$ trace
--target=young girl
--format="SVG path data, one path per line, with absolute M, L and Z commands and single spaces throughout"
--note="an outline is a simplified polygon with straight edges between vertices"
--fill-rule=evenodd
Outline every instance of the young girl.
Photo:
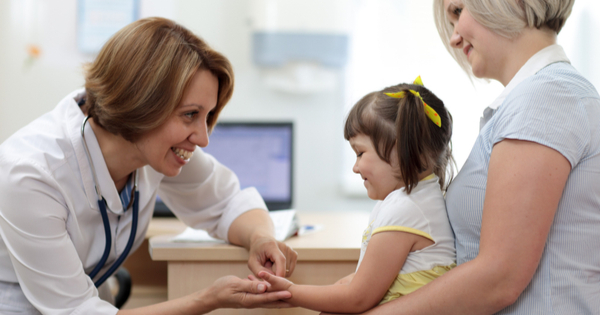
M 358 313 L 410 293 L 443 274 L 455 266 L 455 253 L 453 233 L 448 221 L 443 194 L 446 184 L 446 168 L 452 159 L 449 145 L 452 132 L 452 120 L 442 101 L 424 87 L 419 77 L 413 84 L 402 84 L 366 95 L 353 107 L 347 119 L 344 134 L 358 157 L 352 171 L 362 176 L 369 198 L 379 200 L 371 215 L 370 222 L 363 235 L 360 257 L 356 273 L 350 275 L 329 286 L 296 285 L 285 279 L 260 272 L 259 276 L 271 284 L 270 290 L 287 290 L 292 293 L 292 298 L 286 301 L 293 305 L 326 312 Z

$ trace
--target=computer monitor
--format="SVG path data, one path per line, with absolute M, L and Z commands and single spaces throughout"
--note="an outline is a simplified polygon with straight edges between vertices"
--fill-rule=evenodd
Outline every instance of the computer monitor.
M 293 178 L 293 123 L 289 122 L 219 122 L 215 127 L 210 137 L 209 145 L 202 150 L 212 155 L 221 163 L 235 172 L 240 181 L 241 189 L 252 186 L 257 189 L 263 198 L 269 210 L 275 210 L 288 209 L 292 207 Z M 156 204 L 154 216 L 173 216 L 164 203 L 158 199 Z

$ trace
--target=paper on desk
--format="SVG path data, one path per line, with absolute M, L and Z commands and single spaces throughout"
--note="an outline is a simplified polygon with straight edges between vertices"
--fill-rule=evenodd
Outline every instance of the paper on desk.
M 213 238 L 206 231 L 202 230 L 194 229 L 188 226 L 183 232 L 172 239 L 173 242 L 225 242 L 225 241 Z
M 286 210 L 270 211 L 269 213 L 274 223 L 275 229 L 275 237 L 279 242 L 287 239 L 294 235 L 298 232 L 299 226 L 295 210 L 291 209 L 292 210 Z M 177 242 L 224 242 L 224 241 L 213 238 L 204 230 L 199 230 L 188 227 L 185 231 L 173 238 L 172 241 Z
M 275 238 L 279 241 L 283 241 L 291 237 L 297 233 L 299 229 L 299 224 L 298 219 L 296 215 L 296 211 L 292 209 L 288 210 L 269 211 L 270 216 L 273 221 L 275 228 Z

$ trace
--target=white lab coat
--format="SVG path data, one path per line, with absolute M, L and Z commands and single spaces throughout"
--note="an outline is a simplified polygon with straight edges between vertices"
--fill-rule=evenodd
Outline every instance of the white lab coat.
M 55 109 L 32 122 L 5 141 L 0 147 L 0 266 L 0 281 L 19 283 L 29 302 L 43 314 L 115 314 L 118 309 L 99 298 L 93 281 L 86 275 L 96 266 L 105 248 L 105 233 L 98 206 L 90 164 L 86 155 L 80 130 L 84 117 L 76 101 L 83 96 L 83 90 L 78 90 L 65 97 Z M 132 252 L 142 243 L 152 215 L 157 193 L 179 218 L 190 227 L 205 229 L 216 238 L 226 239 L 230 224 L 243 212 L 257 208 L 267 209 L 255 188 L 241 190 L 235 174 L 198 148 L 191 160 L 176 177 L 169 178 L 147 166 L 139 171 L 139 223 Z M 123 211 L 118 192 L 112 180 L 91 127 L 87 123 L 85 134 L 102 193 L 107 203 L 113 243 L 108 261 L 96 278 L 100 277 L 124 250 L 131 230 L 131 211 Z

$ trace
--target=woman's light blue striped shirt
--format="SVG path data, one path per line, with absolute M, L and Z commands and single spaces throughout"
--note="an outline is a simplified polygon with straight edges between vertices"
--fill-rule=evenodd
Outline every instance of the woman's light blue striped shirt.
M 513 305 L 498 314 L 600 314 L 600 97 L 594 87 L 567 62 L 557 62 L 549 65 L 523 81 L 510 92 L 500 107 L 490 112 L 492 116 L 483 127 L 467 160 L 447 192 L 447 208 L 450 221 L 456 237 L 457 263 L 462 264 L 475 258 L 478 254 L 482 216 L 489 161 L 493 146 L 504 139 L 516 139 L 536 142 L 554 149 L 567 158 L 572 167 L 552 225 L 540 263 L 531 282 Z

